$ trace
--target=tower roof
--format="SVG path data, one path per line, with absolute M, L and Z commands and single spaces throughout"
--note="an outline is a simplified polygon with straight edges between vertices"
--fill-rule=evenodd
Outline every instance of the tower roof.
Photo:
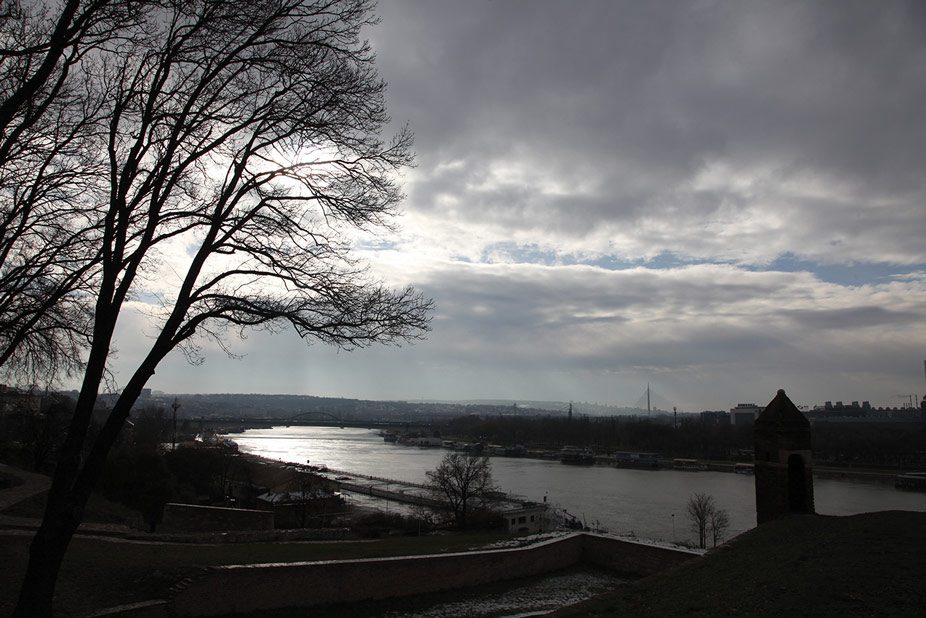
M 807 419 L 786 395 L 784 389 L 779 389 L 776 395 L 773 399 L 755 421 L 755 425 L 803 428 L 811 426 Z

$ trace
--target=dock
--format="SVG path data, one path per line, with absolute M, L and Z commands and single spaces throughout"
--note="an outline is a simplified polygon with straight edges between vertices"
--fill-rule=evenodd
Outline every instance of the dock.
M 319 472 L 340 485 L 341 488 L 347 491 L 399 502 L 437 508 L 442 506 L 443 502 L 430 496 L 430 489 L 423 484 L 368 475 L 358 474 L 353 472 L 328 468 L 324 472 Z

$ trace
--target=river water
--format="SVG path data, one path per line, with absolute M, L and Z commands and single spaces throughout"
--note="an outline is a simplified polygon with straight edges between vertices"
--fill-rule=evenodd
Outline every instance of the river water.
M 727 534 L 730 538 L 755 526 L 754 480 L 752 476 L 709 471 L 639 470 L 599 466 L 568 466 L 555 461 L 520 458 L 492 457 L 491 461 L 494 478 L 503 491 L 536 501 L 547 500 L 591 525 L 613 533 L 667 541 L 693 541 L 694 536 L 685 514 L 686 502 L 693 493 L 702 492 L 713 496 L 717 505 L 728 512 L 731 524 Z M 249 430 L 228 437 L 237 442 L 241 451 L 285 462 L 320 465 L 356 473 L 420 483 L 426 481 L 425 472 L 434 469 L 446 451 L 438 448 L 422 448 L 385 443 L 376 430 L 300 426 Z M 819 514 L 843 515 L 886 510 L 926 511 L 926 493 L 898 491 L 890 485 L 850 480 L 832 480 L 816 478 L 814 482 L 815 508 Z

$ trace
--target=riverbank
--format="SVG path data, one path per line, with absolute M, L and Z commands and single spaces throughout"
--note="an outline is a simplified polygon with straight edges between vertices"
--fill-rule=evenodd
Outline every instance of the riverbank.
M 672 470 L 683 466 L 689 471 L 705 470 L 728 473 L 742 472 L 751 464 L 729 460 L 694 459 L 681 460 L 672 456 L 664 457 L 651 453 L 621 452 L 626 456 L 618 462 L 612 449 L 602 454 L 596 454 L 584 463 L 602 466 L 635 469 Z M 475 444 L 454 438 L 443 440 L 428 438 L 403 439 L 395 434 L 390 434 L 394 439 L 385 441 L 400 446 L 414 446 L 419 448 L 450 449 L 498 459 L 521 458 L 546 461 L 561 461 L 561 451 L 556 449 L 518 446 L 505 444 Z M 879 469 L 866 466 L 815 464 L 814 473 L 817 478 L 840 480 L 855 480 L 893 485 L 897 476 L 906 471 Z M 679 462 L 688 462 L 686 467 Z

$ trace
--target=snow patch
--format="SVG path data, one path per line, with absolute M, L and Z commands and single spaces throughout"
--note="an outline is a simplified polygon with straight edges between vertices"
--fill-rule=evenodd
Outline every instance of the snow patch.
M 498 593 L 436 605 L 411 613 L 396 611 L 384 613 L 384 618 L 523 618 L 547 612 L 583 601 L 628 582 L 614 575 L 598 571 L 584 571 L 550 576 L 523 586 Z

